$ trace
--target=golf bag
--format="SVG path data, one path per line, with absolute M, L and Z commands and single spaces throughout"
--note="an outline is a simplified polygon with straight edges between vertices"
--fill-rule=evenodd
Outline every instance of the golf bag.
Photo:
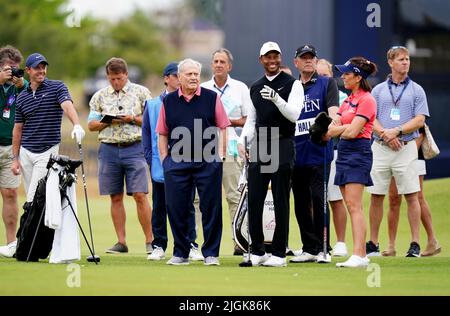
M 24 212 L 20 219 L 20 226 L 16 236 L 17 238 L 16 259 L 19 261 L 36 261 L 47 258 L 51 250 L 54 236 L 54 229 L 49 228 L 44 225 L 43 217 L 45 211 L 47 174 L 46 176 L 38 181 L 38 185 L 32 202 L 26 202 L 23 206 Z M 37 241 L 31 250 L 34 238 Z
M 28 202 L 23 205 L 24 213 L 21 217 L 20 222 L 20 226 L 16 236 L 17 238 L 16 259 L 19 261 L 39 261 L 39 259 L 46 259 L 52 249 L 55 234 L 55 230 L 46 226 L 44 222 L 45 209 L 46 205 L 46 192 L 47 182 L 53 164 L 57 164 L 65 168 L 59 174 L 59 190 L 65 192 L 67 186 L 72 184 L 76 180 L 75 170 L 81 163 L 81 161 L 73 161 L 64 156 L 51 156 L 47 165 L 48 170 L 46 176 L 39 180 L 37 188 L 32 203 Z
M 250 238 L 248 235 L 248 196 L 247 183 L 245 173 L 248 171 L 244 169 L 241 175 L 240 185 L 238 190 L 242 193 L 239 202 L 233 221 L 233 238 L 239 248 L 245 252 L 248 250 L 248 242 Z M 275 227 L 275 217 L 272 191 L 269 189 L 265 200 L 263 214 L 263 225 L 264 241 L 267 252 L 271 252 L 271 248 Z

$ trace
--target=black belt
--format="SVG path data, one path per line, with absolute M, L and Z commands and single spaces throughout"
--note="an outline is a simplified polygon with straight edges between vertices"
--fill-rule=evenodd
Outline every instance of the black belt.
M 387 143 L 382 140 L 376 140 L 374 141 L 383 146 L 388 146 L 388 143 Z M 407 145 L 410 141 L 401 141 L 399 142 L 403 145 Z
M 122 147 L 128 147 L 138 143 L 140 143 L 140 141 L 133 141 L 135 142 L 130 142 L 114 143 L 102 143 L 105 144 L 110 145 L 112 146 L 124 148 Z

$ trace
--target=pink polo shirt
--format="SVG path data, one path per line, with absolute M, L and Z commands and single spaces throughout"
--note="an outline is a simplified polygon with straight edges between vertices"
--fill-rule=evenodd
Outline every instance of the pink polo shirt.
M 217 94 L 216 100 L 215 113 L 215 118 L 216 126 L 221 129 L 225 129 L 227 127 L 231 125 L 231 123 L 228 118 L 221 100 Z M 167 136 L 169 132 L 168 128 L 166 124 L 166 120 L 165 107 L 163 103 L 160 111 L 156 128 L 156 132 L 162 135 Z M 183 96 L 185 100 L 189 103 L 194 96 L 195 95 L 200 96 L 201 94 L 201 87 L 199 86 L 194 95 L 191 96 L 186 95 L 183 93 L 181 88 L 177 89 L 179 97 Z
M 376 112 L 377 108 L 375 99 L 370 92 L 360 90 L 355 94 L 351 94 L 349 97 L 348 96 L 340 107 L 337 114 L 340 115 L 342 124 L 351 124 L 355 116 L 359 116 L 365 118 L 366 122 L 363 129 L 363 133 L 359 133 L 355 138 L 364 138 L 371 139 L 372 131 L 373 127 L 373 123 L 376 117 Z

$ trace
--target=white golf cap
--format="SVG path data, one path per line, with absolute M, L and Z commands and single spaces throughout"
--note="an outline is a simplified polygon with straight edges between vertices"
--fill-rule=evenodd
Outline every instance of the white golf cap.
M 266 54 L 271 51 L 276 51 L 280 53 L 281 55 L 281 50 L 279 46 L 276 42 L 267 42 L 263 44 L 260 50 L 260 56 L 262 56 Z

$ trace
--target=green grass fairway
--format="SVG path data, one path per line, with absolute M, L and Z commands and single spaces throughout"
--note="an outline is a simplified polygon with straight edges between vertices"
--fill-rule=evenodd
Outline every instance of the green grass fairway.
M 432 211 L 435 230 L 443 251 L 435 257 L 413 259 L 403 257 L 409 245 L 410 236 L 405 207 L 403 202 L 397 245 L 397 258 L 372 258 L 370 269 L 339 269 L 334 266 L 336 262 L 346 260 L 333 258 L 333 264 L 288 264 L 288 268 L 267 268 L 261 267 L 243 268 L 237 267 L 242 258 L 232 256 L 232 244 L 228 212 L 224 203 L 224 226 L 221 250 L 221 266 L 205 267 L 202 262 L 195 262 L 187 266 L 175 267 L 164 264 L 170 257 L 173 239 L 169 236 L 169 248 L 164 261 L 150 263 L 146 258 L 143 235 L 138 223 L 134 203 L 131 197 L 126 197 L 127 219 L 127 236 L 130 253 L 123 255 L 105 255 L 104 250 L 115 243 L 116 239 L 109 213 L 109 198 L 99 196 L 96 192 L 96 179 L 88 179 L 90 205 L 96 251 L 101 257 L 101 263 L 97 266 L 84 260 L 88 253 L 87 247 L 82 239 L 82 259 L 76 265 L 52 265 L 45 261 L 34 263 L 17 262 L 13 259 L 0 258 L 0 295 L 172 295 L 203 296 L 217 295 L 224 296 L 260 296 L 343 295 L 450 295 L 450 238 L 449 195 L 450 179 L 425 181 L 426 195 Z M 301 247 L 298 226 L 292 212 L 289 244 L 294 250 Z M 82 185 L 78 183 L 78 211 L 86 234 L 88 230 Z M 382 251 L 387 245 L 386 216 L 382 224 L 380 246 Z M 347 244 L 351 247 L 351 226 L 347 224 Z M 421 247 L 426 246 L 426 236 L 422 227 L 421 234 Z M 0 224 L 0 242 L 4 243 L 4 226 Z M 367 193 L 364 204 L 366 215 L 369 205 Z M 331 229 L 332 246 L 335 241 L 335 230 Z M 80 287 L 70 287 L 78 279 Z M 23 203 L 23 194 L 19 200 Z

